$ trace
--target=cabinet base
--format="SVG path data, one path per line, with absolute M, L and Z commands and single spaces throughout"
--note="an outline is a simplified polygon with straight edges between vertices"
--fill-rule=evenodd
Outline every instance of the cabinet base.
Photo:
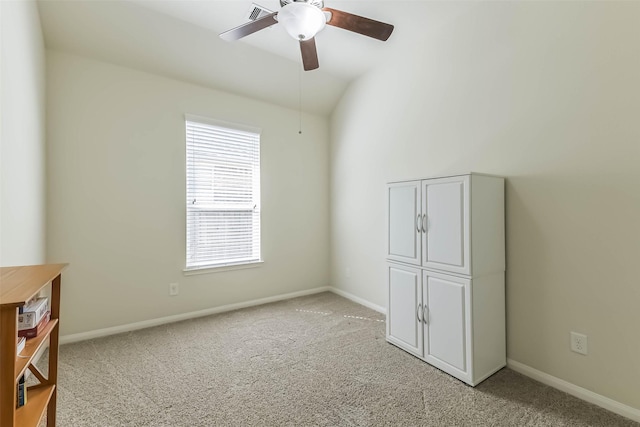
M 458 372 L 453 371 L 448 371 L 446 368 L 434 365 L 421 356 L 413 352 L 409 351 L 391 337 L 386 337 L 386 341 L 390 344 L 394 346 L 436 369 L 472 387 L 475 387 L 505 367 L 506 367 L 506 363 L 498 366 L 482 375 L 481 375 L 474 379 L 472 379 L 467 376 L 462 376 L 458 375 Z

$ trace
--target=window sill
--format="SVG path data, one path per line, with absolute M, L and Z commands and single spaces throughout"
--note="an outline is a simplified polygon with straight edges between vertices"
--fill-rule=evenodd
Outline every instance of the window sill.
M 187 276 L 205 274 L 223 272 L 261 267 L 261 265 L 265 262 L 263 260 L 255 261 L 244 263 L 235 264 L 231 264 L 216 266 L 201 267 L 187 268 L 183 269 L 183 274 Z

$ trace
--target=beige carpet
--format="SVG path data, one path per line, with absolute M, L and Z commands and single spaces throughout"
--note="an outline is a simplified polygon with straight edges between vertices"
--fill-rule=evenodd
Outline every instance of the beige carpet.
M 540 426 L 634 426 L 638 424 L 529 379 L 506 368 L 477 387 L 472 388 L 385 342 L 384 316 L 328 292 L 286 301 L 65 346 L 61 346 L 58 417 L 60 427 L 161 426 Z

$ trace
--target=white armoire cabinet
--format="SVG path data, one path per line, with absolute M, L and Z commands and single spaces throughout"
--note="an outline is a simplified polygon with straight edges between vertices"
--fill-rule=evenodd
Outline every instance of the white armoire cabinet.
M 505 269 L 504 178 L 471 173 L 462 175 L 393 183 L 388 184 L 387 307 L 387 341 L 409 352 L 440 369 L 473 386 L 481 382 L 506 365 L 504 273 Z

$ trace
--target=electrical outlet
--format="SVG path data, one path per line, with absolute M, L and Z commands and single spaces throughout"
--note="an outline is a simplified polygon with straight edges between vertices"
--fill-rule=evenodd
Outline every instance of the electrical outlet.
M 588 351 L 588 339 L 586 335 L 574 332 L 570 332 L 571 340 L 571 350 L 575 352 L 580 354 L 587 355 Z
M 172 296 L 177 296 L 179 293 L 179 284 L 177 283 L 170 283 L 169 286 L 169 295 Z

